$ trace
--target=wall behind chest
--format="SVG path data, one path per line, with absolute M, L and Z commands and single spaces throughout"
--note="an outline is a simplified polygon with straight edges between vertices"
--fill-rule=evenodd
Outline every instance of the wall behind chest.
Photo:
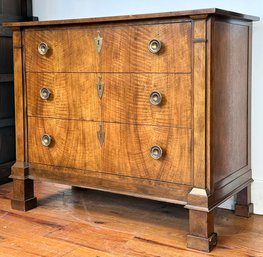
M 213 0 L 190 0 L 186 1 L 172 0 L 153 1 L 149 0 L 140 1 L 136 0 L 117 1 L 115 0 L 100 0 L 96 1 L 88 0 L 49 0 L 41 1 L 33 0 L 33 15 L 38 16 L 40 20 L 65 19 L 73 18 L 111 16 L 120 15 L 171 11 L 210 8 L 215 7 L 253 15 L 260 16 L 263 21 L 263 1 L 261 0 L 250 1 L 244 0 L 234 0 L 230 1 L 226 0 L 219 1 Z M 263 22 L 262 21 L 254 23 L 252 66 L 252 166 L 254 182 L 252 188 L 252 199 L 254 203 L 254 211 L 259 214 L 263 214 L 263 203 L 260 198 L 263 194 L 263 162 L 261 157 L 263 141 L 263 120 L 262 116 L 263 104 L 262 97 L 263 99 L 263 78 L 260 73 L 263 69 L 263 53 L 262 49 L 263 41 Z M 233 205 L 233 198 L 222 206 L 231 208 Z

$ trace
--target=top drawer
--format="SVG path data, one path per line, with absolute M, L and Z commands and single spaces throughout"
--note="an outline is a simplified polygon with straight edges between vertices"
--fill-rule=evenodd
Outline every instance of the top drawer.
M 157 24 L 152 25 L 108 26 L 92 26 L 55 29 L 33 30 L 26 30 L 25 35 L 26 71 L 33 72 L 191 72 L 191 22 L 185 22 L 183 23 Z M 149 51 L 148 44 L 153 39 L 158 39 L 161 43 L 161 50 L 157 53 L 153 53 Z M 47 43 L 49 49 L 45 55 L 41 55 L 38 51 L 38 47 L 41 42 Z M 96 44 L 102 46 L 99 52 L 99 48 Z

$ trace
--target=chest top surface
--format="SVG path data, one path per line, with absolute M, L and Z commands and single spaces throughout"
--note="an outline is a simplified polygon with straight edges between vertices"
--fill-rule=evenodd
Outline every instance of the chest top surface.
M 214 15 L 218 16 L 232 19 L 236 19 L 248 21 L 258 21 L 260 17 L 249 15 L 243 14 L 226 10 L 215 8 L 211 8 L 207 9 L 202 9 L 181 11 L 169 12 L 158 13 L 140 14 L 119 16 L 97 17 L 88 18 L 72 19 L 61 20 L 39 21 L 25 22 L 27 23 L 19 22 L 5 23 L 2 25 L 9 27 L 30 27 L 41 26 L 64 25 L 83 24 L 102 23 L 117 22 L 126 21 L 126 22 L 130 21 L 151 20 L 155 19 L 176 18 L 188 18 L 192 16 L 201 15 Z

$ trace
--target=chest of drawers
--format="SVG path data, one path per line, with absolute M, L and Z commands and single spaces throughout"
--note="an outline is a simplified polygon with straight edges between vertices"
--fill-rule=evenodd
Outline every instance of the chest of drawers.
M 12 169 L 14 188 L 12 207 L 21 210 L 28 210 L 36 206 L 36 199 L 33 192 L 33 180 L 40 179 L 174 203 L 183 205 L 189 209 L 189 234 L 187 238 L 187 246 L 208 252 L 216 245 L 217 239 L 213 224 L 213 209 L 237 192 L 236 214 L 249 216 L 252 206 L 249 195 L 251 181 L 250 138 L 250 83 L 252 22 L 256 17 L 215 9 L 205 10 L 76 20 L 31 22 L 24 24 L 18 23 L 8 24 L 14 31 L 14 52 L 17 160 Z

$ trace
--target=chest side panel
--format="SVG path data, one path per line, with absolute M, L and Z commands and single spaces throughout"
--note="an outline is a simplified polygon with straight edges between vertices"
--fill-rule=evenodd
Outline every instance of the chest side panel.
M 249 156 L 248 147 L 249 129 L 248 112 L 250 111 L 248 107 L 249 101 L 249 79 L 248 75 L 249 67 L 249 26 L 238 24 L 234 24 L 222 21 L 215 21 L 214 34 L 213 59 L 212 98 L 212 124 L 211 129 L 212 135 L 211 139 L 212 145 L 212 164 L 214 175 L 214 181 L 215 183 L 241 169 L 247 166 Z

